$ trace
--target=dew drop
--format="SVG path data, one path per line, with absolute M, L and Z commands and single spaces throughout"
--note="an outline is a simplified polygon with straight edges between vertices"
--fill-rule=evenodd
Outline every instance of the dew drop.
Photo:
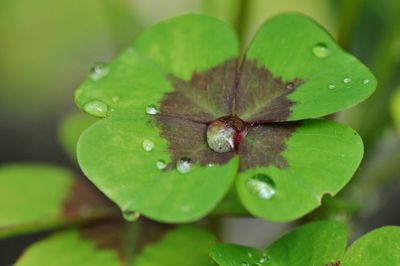
M 165 169 L 167 165 L 165 161 L 163 160 L 158 160 L 156 163 L 156 167 L 160 170 L 161 170 Z
M 133 221 L 137 221 L 139 219 L 140 215 L 140 213 L 130 210 L 126 210 L 122 212 L 124 219 L 131 222 Z
M 286 84 L 286 89 L 291 90 L 293 90 L 295 88 L 295 84 L 291 82 L 290 82 Z
M 319 58 L 326 58 L 330 53 L 330 49 L 325 45 L 327 44 L 322 43 L 318 43 L 313 47 L 312 51 L 315 56 Z
M 272 179 L 268 176 L 264 174 L 256 174 L 252 176 L 246 181 L 246 186 L 250 193 L 251 193 L 262 199 L 269 199 L 273 197 L 276 193 L 274 183 Z
M 142 146 L 145 151 L 149 151 L 148 152 L 153 150 L 154 146 L 154 142 L 150 141 L 152 140 L 147 140 L 147 139 L 143 141 Z
M 330 89 L 334 89 L 337 87 L 333 84 L 329 84 L 328 87 Z
M 146 109 L 146 113 L 150 115 L 154 115 L 158 113 L 159 113 L 159 111 L 156 105 L 152 104 L 151 104 L 147 106 Z
M 248 252 L 247 254 L 250 259 L 253 255 L 251 252 Z
M 241 119 L 236 116 L 226 116 L 218 119 L 209 124 L 207 128 L 206 137 L 209 148 L 218 153 L 224 153 L 229 152 L 236 149 L 239 145 L 242 140 L 247 134 L 247 129 L 245 123 Z
M 347 84 L 351 82 L 353 80 L 349 77 L 345 77 L 343 80 L 343 82 Z
M 192 170 L 193 165 L 193 161 L 190 159 L 186 157 L 184 157 L 177 161 L 176 167 L 178 172 L 182 173 L 183 174 L 187 173 Z
M 213 165 L 215 164 L 210 163 L 206 166 L 211 167 L 215 166 Z
M 108 105 L 101 101 L 94 100 L 87 103 L 83 106 L 83 110 L 89 114 L 96 117 L 104 117 L 107 115 L 108 109 Z
M 370 83 L 370 80 L 368 79 L 364 79 L 362 83 L 365 85 Z
M 259 260 L 260 263 L 262 264 L 268 261 L 269 260 L 269 256 L 265 255 L 262 255 Z
M 107 75 L 110 71 L 110 69 L 108 65 L 104 63 L 98 62 L 91 67 L 90 72 L 90 76 L 92 80 L 98 80 L 102 78 Z
M 240 266 L 249 266 L 251 265 L 247 262 L 242 262 L 241 261 Z

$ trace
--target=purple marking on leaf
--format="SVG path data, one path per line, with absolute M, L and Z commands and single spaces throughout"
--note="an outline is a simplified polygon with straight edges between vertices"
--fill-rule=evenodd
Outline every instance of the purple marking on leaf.
M 285 121 L 290 114 L 290 108 L 295 103 L 286 97 L 303 82 L 298 78 L 287 82 L 278 77 L 274 77 L 269 70 L 253 61 L 244 60 L 240 66 L 237 59 L 232 59 L 203 72 L 195 72 L 190 80 L 186 81 L 171 75 L 167 76 L 175 90 L 166 94 L 160 102 L 160 112 L 155 117 L 161 136 L 168 140 L 171 157 L 171 163 L 165 170 L 170 170 L 182 158 L 190 158 L 193 162 L 201 165 L 216 164 L 225 164 L 237 153 L 240 157 L 240 170 L 244 170 L 252 167 L 274 165 L 280 168 L 286 167 L 287 163 L 282 153 L 286 148 L 286 141 L 300 124 L 291 122 L 277 123 Z M 216 153 L 218 145 L 210 148 L 207 143 L 207 129 L 210 124 L 220 126 L 217 121 L 222 121 L 226 127 L 232 127 L 233 150 L 225 148 Z M 238 131 L 234 121 L 239 121 L 243 123 Z M 247 117 L 244 122 L 241 116 Z

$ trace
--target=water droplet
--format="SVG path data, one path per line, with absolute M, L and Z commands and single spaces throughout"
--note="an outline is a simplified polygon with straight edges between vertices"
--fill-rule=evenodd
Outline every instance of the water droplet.
M 94 64 L 90 70 L 90 76 L 92 80 L 98 80 L 102 78 L 107 75 L 110 71 L 110 69 L 108 65 L 104 63 L 99 62 L 95 64 Z
M 249 266 L 251 265 L 247 262 L 242 262 L 241 261 L 240 266 Z
M 165 161 L 163 160 L 158 160 L 156 163 L 156 167 L 160 170 L 161 170 L 165 169 L 167 165 Z
M 220 153 L 224 153 L 229 152 L 235 149 L 239 145 L 240 141 L 244 138 L 247 133 L 246 127 L 243 121 L 239 118 L 235 116 L 228 116 L 226 117 L 222 117 L 214 121 L 208 125 L 206 134 L 208 146 L 214 151 Z
M 125 210 L 124 212 L 123 210 L 123 215 L 124 219 L 131 222 L 133 221 L 137 221 L 139 219 L 140 215 L 140 213 L 130 210 Z
M 146 109 L 146 113 L 150 115 L 154 115 L 158 113 L 159 111 L 156 105 L 152 104 L 151 104 L 147 106 Z
M 113 102 L 116 103 L 120 100 L 120 97 L 116 96 L 113 96 L 112 99 Z
M 107 115 L 108 111 L 108 105 L 101 101 L 94 100 L 87 103 L 83 106 L 83 110 L 89 114 L 96 117 L 104 117 Z
M 193 165 L 193 161 L 190 159 L 186 157 L 184 157 L 177 161 L 177 165 L 176 165 L 178 172 L 183 173 L 181 174 L 187 173 L 192 169 Z
M 251 252 L 248 252 L 247 254 L 250 259 L 253 255 Z
M 345 77 L 343 80 L 344 84 L 345 82 L 346 84 L 351 82 L 353 80 L 349 77 Z
M 152 140 L 147 140 L 147 139 L 143 141 L 142 146 L 145 151 L 149 151 L 148 152 L 153 150 L 154 146 L 154 142 L 150 141 Z
M 269 260 L 269 256 L 267 255 L 262 255 L 259 260 L 260 263 L 262 264 L 268 261 Z
M 273 180 L 267 175 L 263 174 L 256 174 L 252 176 L 246 181 L 246 183 L 247 189 L 253 194 L 257 196 L 262 199 L 269 199 L 273 197 L 276 193 Z
M 208 167 L 213 167 L 215 165 L 211 163 L 210 164 L 209 162 Z
M 295 84 L 291 82 L 290 81 L 287 85 L 286 83 L 286 89 L 291 90 L 293 90 L 295 88 Z
M 330 89 L 335 89 L 336 86 L 333 84 L 329 84 L 328 87 Z
M 370 81 L 369 79 L 368 79 L 364 79 L 362 83 L 365 85 L 371 82 Z
M 330 55 L 330 50 L 327 46 L 326 44 L 322 43 L 317 43 L 313 48 L 312 50 L 313 54 L 319 58 L 325 58 Z

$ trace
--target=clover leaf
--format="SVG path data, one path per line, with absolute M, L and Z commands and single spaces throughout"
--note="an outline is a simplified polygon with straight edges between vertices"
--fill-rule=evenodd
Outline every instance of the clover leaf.
M 400 228 L 395 226 L 388 226 L 379 228 L 368 233 L 357 240 L 346 251 L 347 239 L 347 232 L 343 224 L 333 221 L 321 221 L 304 225 L 288 233 L 277 240 L 263 250 L 231 244 L 219 243 L 210 247 L 210 255 L 218 265 L 225 266 L 243 266 L 247 265 L 268 266 L 288 266 L 317 265 L 334 266 L 361 265 L 365 266 L 374 265 L 398 265 L 400 262 L 400 245 L 396 244 L 400 242 Z
M 60 167 L 57 167 L 44 164 L 33 164 L 19 163 L 15 164 L 5 165 L 0 167 L 0 180 L 1 184 L 0 191 L 0 238 L 8 237 L 19 234 L 28 232 L 32 232 L 66 225 L 82 223 L 115 215 L 116 211 L 114 206 L 99 193 L 86 183 L 79 179 L 74 177 L 73 173 Z
M 240 54 L 237 38 L 228 25 L 214 18 L 203 15 L 191 14 L 166 20 L 152 27 L 140 35 L 129 49 L 108 65 L 98 63 L 91 69 L 90 76 L 76 92 L 75 101 L 86 112 L 102 119 L 84 131 L 79 140 L 77 151 L 79 164 L 87 177 L 125 212 L 135 211 L 154 219 L 167 222 L 187 222 L 203 217 L 218 204 L 234 183 L 241 201 L 251 214 L 270 220 L 283 221 L 300 217 L 318 206 L 324 193 L 336 194 L 349 180 L 361 161 L 363 150 L 362 142 L 358 134 L 348 127 L 328 121 L 310 119 L 339 111 L 358 103 L 368 97 L 376 86 L 376 79 L 363 64 L 339 48 L 329 34 L 309 18 L 296 14 L 285 14 L 272 18 L 263 25 L 244 54 Z

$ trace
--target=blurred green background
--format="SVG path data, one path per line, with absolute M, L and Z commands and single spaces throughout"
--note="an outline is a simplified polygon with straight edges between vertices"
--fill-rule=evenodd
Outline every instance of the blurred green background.
M 392 101 L 395 90 L 400 84 L 400 1 L 396 0 L 274 0 L 121 0 L 57 0 L 15 0 L 0 2 L 0 163 L 20 161 L 42 161 L 62 164 L 78 169 L 76 164 L 67 155 L 58 140 L 59 124 L 67 114 L 77 111 L 73 101 L 73 91 L 85 78 L 90 67 L 97 61 L 109 61 L 126 48 L 140 31 L 152 24 L 165 18 L 189 12 L 201 12 L 216 16 L 230 23 L 238 33 L 244 48 L 264 20 L 280 12 L 294 11 L 309 15 L 325 27 L 344 49 L 354 54 L 374 72 L 380 85 L 375 94 L 363 104 L 329 118 L 348 124 L 359 131 L 365 141 L 365 158 L 360 170 L 351 183 L 335 201 L 327 197 L 324 206 L 304 219 L 333 218 L 346 221 L 353 225 L 357 234 L 384 224 L 400 224 L 400 212 L 398 203 L 400 199 L 400 139 L 399 135 L 400 117 L 400 101 Z M 250 231 L 242 235 L 234 235 L 237 229 L 255 222 L 257 230 L 266 224 L 250 220 L 226 220 L 224 230 L 227 241 L 236 241 L 240 236 L 243 244 L 256 244 L 267 240 L 256 238 L 261 234 Z M 266 235 L 272 238 L 285 226 L 269 225 L 263 229 Z M 6 245 L 24 245 L 23 240 Z

